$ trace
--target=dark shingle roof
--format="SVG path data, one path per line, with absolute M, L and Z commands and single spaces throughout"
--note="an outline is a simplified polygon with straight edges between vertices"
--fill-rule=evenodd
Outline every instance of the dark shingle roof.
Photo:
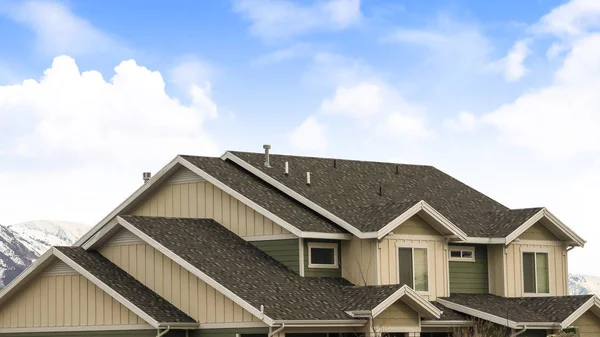
M 364 291 L 348 285 L 346 280 L 331 278 L 312 278 L 300 276 L 254 246 L 211 219 L 190 219 L 123 216 L 126 221 L 234 293 L 257 309 L 264 305 L 265 314 L 273 319 L 310 320 L 351 319 L 344 310 L 359 310 L 352 307 L 360 303 L 352 301 L 346 304 L 345 300 L 352 298 L 348 294 L 356 295 Z M 378 304 L 401 286 L 394 286 L 369 287 L 370 301 Z M 361 300 L 368 301 L 361 294 Z
M 384 285 L 380 286 L 359 286 L 343 287 L 343 301 L 345 306 L 344 310 L 353 310 L 357 311 L 362 310 L 372 310 L 384 300 L 386 299 L 396 292 L 401 287 L 398 285 Z
M 87 251 L 80 247 L 54 247 L 57 249 L 84 269 L 93 275 L 101 281 L 158 322 L 176 322 L 195 323 L 196 321 L 141 283 L 97 252 Z
M 337 225 L 281 192 L 277 189 L 246 171 L 237 165 L 228 161 L 224 161 L 219 158 L 188 156 L 182 155 L 181 157 L 254 202 L 302 231 L 329 233 L 345 233 L 346 231 L 342 229 Z
M 280 155 L 271 155 L 271 168 L 264 168 L 264 153 L 230 152 L 234 155 L 337 216 L 363 232 L 377 231 L 422 199 L 427 202 L 467 234 L 476 237 L 489 237 L 491 232 L 503 233 L 510 232 L 523 223 L 518 223 L 527 212 L 512 212 L 506 207 L 439 170 L 428 166 L 346 160 L 336 159 L 334 168 L 334 159 Z M 285 161 L 289 163 L 290 171 L 289 175 L 283 175 Z M 311 172 L 311 185 L 306 185 L 306 172 Z M 382 195 L 378 194 L 381 185 Z
M 439 319 L 434 319 L 432 320 L 445 321 L 458 321 L 467 320 L 469 319 L 467 315 L 461 313 L 450 309 L 444 306 L 437 302 L 431 302 L 436 308 L 442 311 L 442 314 Z
M 515 322 L 549 322 L 560 323 L 592 297 L 592 295 L 576 296 L 540 297 L 507 298 L 489 294 L 453 294 L 449 297 L 440 299 L 481 311 L 489 314 L 508 319 Z

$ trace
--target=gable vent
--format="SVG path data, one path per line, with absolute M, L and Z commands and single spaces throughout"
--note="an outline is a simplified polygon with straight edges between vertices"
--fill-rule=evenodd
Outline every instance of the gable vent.
M 105 244 L 109 246 L 120 245 L 124 245 L 144 243 L 144 241 L 140 238 L 131 232 L 123 228 L 111 239 Z
M 76 271 L 65 263 L 61 261 L 59 261 L 54 264 L 42 273 L 45 276 L 68 275 L 74 275 L 78 274 Z
M 179 184 L 195 182 L 199 182 L 206 181 L 198 175 L 187 168 L 183 168 L 173 174 L 167 181 L 166 184 Z

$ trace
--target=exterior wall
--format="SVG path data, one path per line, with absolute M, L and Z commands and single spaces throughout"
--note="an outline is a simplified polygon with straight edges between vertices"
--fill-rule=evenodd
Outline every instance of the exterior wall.
M 521 297 L 526 295 L 523 292 L 522 255 L 523 252 L 531 251 L 548 253 L 549 265 L 549 272 L 550 296 L 563 296 L 568 295 L 568 283 L 566 263 L 567 258 L 564 245 L 560 243 L 554 243 L 550 241 L 529 241 L 527 242 L 521 241 L 518 243 L 512 243 L 506 247 L 506 265 L 507 297 Z
M 599 318 L 591 312 L 589 310 L 573 323 L 573 327 L 574 326 L 579 328 L 579 337 L 593 337 L 600 336 L 600 318 Z
M 504 244 L 498 245 L 488 245 L 488 271 L 489 289 L 489 293 L 499 296 L 505 296 L 505 275 L 504 260 L 505 256 L 504 249 Z
M 110 241 L 98 251 L 105 257 L 184 312 L 201 323 L 256 322 L 260 320 L 209 285 L 192 274 L 156 249 L 146 243 L 112 245 Z
M 38 332 L 34 333 L 30 332 L 24 333 L 6 333 L 0 332 L 3 337 L 80 337 L 86 337 L 90 336 L 99 337 L 128 337 L 132 336 L 139 337 L 155 337 L 157 334 L 157 330 L 153 329 L 148 329 L 146 330 L 123 330 L 101 331 L 73 331 L 51 332 Z M 185 331 L 181 330 L 170 330 L 164 337 L 185 337 Z
M 84 277 L 78 274 L 56 275 L 47 275 L 41 274 L 24 288 L 21 292 L 15 295 L 10 301 L 3 305 L 0 311 L 0 331 L 12 328 L 26 328 L 95 327 L 118 325 L 139 325 L 138 329 L 148 325 L 145 321 Z
M 487 246 L 483 245 L 464 245 L 467 246 L 475 247 L 475 262 L 449 261 L 449 269 L 450 293 L 480 293 L 485 294 L 489 293 L 488 280 L 488 261 Z M 459 245 L 451 245 L 454 246 L 461 246 Z
M 560 241 L 560 239 L 553 234 L 553 233 L 540 223 L 538 222 L 532 226 L 522 234 L 518 237 L 522 240 L 527 240 L 548 241 Z
M 287 230 L 273 222 L 207 181 L 202 180 L 198 177 L 196 181 L 177 179 L 167 181 L 137 207 L 133 214 L 138 215 L 151 216 L 193 218 L 212 218 L 241 237 L 247 237 L 269 235 L 290 234 Z
M 420 319 L 419 314 L 401 301 L 397 301 L 380 314 L 374 319 L 374 324 L 376 328 L 376 331 L 380 331 L 384 333 L 401 332 L 416 331 L 420 331 Z
M 414 216 L 393 230 L 393 235 L 386 236 L 379 244 L 378 256 L 379 264 L 379 282 L 384 285 L 398 283 L 398 247 L 403 246 L 412 246 L 416 247 L 427 248 L 428 258 L 429 291 L 421 294 L 430 300 L 434 300 L 438 297 L 448 296 L 449 272 L 447 254 L 448 245 L 444 241 L 443 237 L 420 217 Z
M 341 251 L 340 247 L 340 241 L 332 240 L 304 239 L 303 244 L 304 276 L 309 277 L 342 277 L 342 272 L 343 264 Z M 309 264 L 308 257 L 309 259 L 308 246 L 308 242 L 332 242 L 338 244 L 338 268 L 309 268 Z
M 299 274 L 300 268 L 300 254 L 299 250 L 300 244 L 300 239 L 290 239 L 286 240 L 280 240 L 252 241 L 251 243 L 258 248 L 295 272 Z
M 356 285 L 378 285 L 378 264 L 377 239 L 361 239 L 353 236 L 351 240 L 342 242 L 342 277 Z
M 189 336 L 192 337 L 236 337 L 237 334 L 242 335 L 265 335 L 269 332 L 268 328 L 245 328 L 237 329 L 228 328 L 224 329 L 203 329 L 192 331 L 190 331 Z

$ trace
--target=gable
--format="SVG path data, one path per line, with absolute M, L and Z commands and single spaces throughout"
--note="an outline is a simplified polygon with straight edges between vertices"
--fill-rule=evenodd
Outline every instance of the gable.
M 522 240 L 529 240 L 550 241 L 562 241 L 541 223 L 539 221 L 529 228 L 518 237 Z
M 182 169 L 169 180 L 161 185 L 140 203 L 132 213 L 133 215 L 191 218 L 208 218 L 213 219 L 239 236 L 246 237 L 270 235 L 291 234 L 288 231 L 211 183 L 200 178 L 195 180 L 186 177 L 194 173 L 186 169 Z
M 76 272 L 61 261 L 51 265 L 39 274 L 0 307 L 0 328 L 4 329 L 11 328 L 17 329 L 26 328 L 93 326 L 128 325 L 138 325 L 142 328 L 149 327 L 145 321 L 86 278 Z
M 410 218 L 391 231 L 395 234 L 422 235 L 442 235 L 424 220 L 424 219 L 417 215 Z
M 374 321 L 375 326 L 381 327 L 385 331 L 392 332 L 392 330 L 385 330 L 391 327 L 418 327 L 420 324 L 419 314 L 414 310 L 400 300 L 398 300 L 377 316 Z
M 600 336 L 600 318 L 597 316 L 590 310 L 585 313 L 576 320 L 572 325 L 573 326 L 579 328 L 579 337 L 585 337 Z
M 261 322 L 261 320 L 185 269 L 158 250 L 142 241 L 138 243 L 104 245 L 97 251 L 136 279 L 194 319 L 201 323 Z M 136 236 L 123 228 L 120 233 L 124 236 Z

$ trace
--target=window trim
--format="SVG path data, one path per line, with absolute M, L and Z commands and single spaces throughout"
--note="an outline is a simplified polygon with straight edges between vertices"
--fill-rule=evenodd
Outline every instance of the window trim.
M 472 262 L 472 263 L 476 262 L 476 254 L 475 247 L 473 246 L 460 246 L 456 245 L 454 246 L 449 246 L 448 249 L 448 260 L 450 261 L 465 262 Z M 463 251 L 467 251 L 472 253 L 472 257 L 470 258 L 463 258 L 462 256 L 462 252 L 465 252 Z M 451 254 L 452 251 L 459 251 L 461 252 L 461 257 L 452 257 Z
M 336 242 L 311 242 L 307 242 L 308 256 L 308 268 L 323 269 L 339 269 L 339 244 Z M 315 264 L 311 263 L 312 251 L 311 253 L 312 248 L 318 248 L 333 249 L 334 259 L 334 264 Z
M 414 291 L 421 295 L 430 295 L 431 290 L 432 286 L 432 282 L 431 262 L 430 260 L 431 256 L 429 252 L 429 245 L 425 243 L 396 243 L 396 259 L 398 259 L 399 255 L 399 248 L 410 248 L 412 251 L 412 256 L 413 260 L 412 262 L 413 272 L 412 270 L 413 278 L 413 287 L 411 287 Z M 415 275 L 414 270 L 415 266 L 414 259 L 414 248 L 421 249 L 425 249 L 426 253 L 427 267 L 427 291 L 422 291 L 414 289 L 415 279 L 414 281 Z M 399 283 L 400 275 L 399 262 L 400 261 L 396 260 L 397 276 Z
M 552 296 L 553 284 L 551 274 L 552 276 L 553 268 L 551 261 L 550 249 L 540 248 L 528 248 L 526 249 L 521 249 L 520 253 L 521 257 L 520 261 L 521 263 L 521 288 L 523 296 L 536 297 L 543 297 Z M 538 281 L 537 272 L 537 254 L 546 254 L 548 259 L 548 279 L 549 291 L 546 293 L 539 293 L 538 288 L 537 279 Z M 525 292 L 524 271 L 524 253 L 534 253 L 534 260 L 535 286 L 535 293 Z

